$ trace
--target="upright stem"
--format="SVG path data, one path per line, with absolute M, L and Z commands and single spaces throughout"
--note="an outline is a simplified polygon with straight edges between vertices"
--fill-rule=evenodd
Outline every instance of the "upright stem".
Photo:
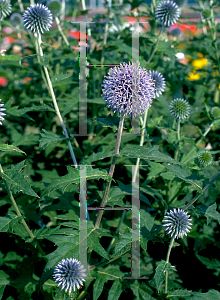
M 17 205 L 12 193 L 10 189 L 10 187 L 7 181 L 5 180 L 4 179 L 5 183 L 7 192 L 10 199 L 18 217 L 22 217 L 22 215 Z M 24 219 L 22 219 L 21 222 L 26 230 L 29 236 L 33 239 L 35 238 L 35 237 L 30 229 Z M 37 240 L 37 246 L 39 250 L 39 251 L 44 259 L 47 260 L 45 257 L 45 254 L 39 244 Z M 0 172 L 4 174 L 3 168 L 2 167 L 0 163 Z
M 171 241 L 170 242 L 167 254 L 166 263 L 167 264 L 169 263 L 169 259 L 171 251 L 174 241 L 175 237 L 172 237 Z M 168 287 L 168 271 L 166 271 L 165 280 L 165 293 L 167 293 Z
M 148 113 L 148 108 L 145 112 L 144 117 L 142 129 L 141 128 L 141 133 L 140 146 L 143 146 L 144 142 L 144 136 L 146 124 L 147 117 Z M 136 163 L 134 173 L 132 180 L 132 182 L 135 182 L 136 178 L 137 171 L 139 166 L 140 160 L 139 156 L 136 161 Z
M 175 152 L 174 159 L 177 160 L 178 158 L 180 143 L 180 124 L 181 120 L 179 119 L 178 118 L 177 125 L 177 139 L 178 143 L 177 148 Z
M 187 210 L 190 206 L 198 200 L 200 196 L 204 193 L 213 182 L 220 176 L 220 172 L 218 172 L 209 182 L 203 189 L 202 191 L 203 193 L 200 193 L 191 200 L 188 204 L 183 207 L 183 210 Z
M 45 73 L 48 85 L 52 99 L 56 113 L 60 121 L 65 137 L 69 139 L 69 135 L 61 115 L 59 109 L 54 92 L 50 78 L 47 68 L 48 67 L 43 66 Z M 67 142 L 70 152 L 75 168 L 78 169 L 78 166 L 74 152 L 70 141 L 68 140 Z M 38 49 L 40 56 L 43 57 L 43 51 L 41 45 L 41 35 L 39 32 L 37 35 Z M 85 194 L 83 188 L 81 192 L 82 198 L 82 205 L 83 209 L 85 212 L 86 214 L 86 199 Z M 87 212 L 87 214 L 89 220 L 89 215 Z
M 158 44 L 159 44 L 160 37 L 162 32 L 164 28 L 164 25 L 162 25 L 162 27 L 160 31 L 158 36 L 157 41 L 151 55 L 150 56 L 150 57 L 147 62 L 147 64 L 149 64 L 154 55 L 155 51 L 156 52 Z
M 21 0 L 18 0 L 18 2 L 20 9 L 23 14 L 24 10 L 23 4 Z
M 196 146 L 198 146 L 202 140 L 204 136 L 205 137 L 207 135 L 215 123 L 215 121 L 213 121 L 203 135 L 203 137 L 198 140 L 196 144 Z M 187 162 L 187 158 L 190 157 L 195 150 L 194 146 L 182 160 L 182 161 L 180 162 L 185 163 Z
M 124 120 L 124 116 L 121 116 L 119 124 L 117 138 L 115 148 L 114 155 L 112 158 L 111 166 L 110 167 L 109 174 L 108 174 L 111 179 L 108 184 L 105 190 L 103 199 L 100 207 L 103 208 L 105 207 L 107 201 L 108 195 L 110 188 L 113 175 L 115 167 L 115 155 L 118 154 L 119 154 L 119 149 L 122 135 L 123 129 Z M 96 230 L 99 227 L 104 210 L 102 209 L 100 209 L 98 215 L 95 225 Z
M 66 37 L 63 32 L 62 28 L 60 24 L 60 21 L 58 17 L 55 17 L 55 20 L 59 31 L 63 39 L 67 46 L 71 46 L 70 45 Z

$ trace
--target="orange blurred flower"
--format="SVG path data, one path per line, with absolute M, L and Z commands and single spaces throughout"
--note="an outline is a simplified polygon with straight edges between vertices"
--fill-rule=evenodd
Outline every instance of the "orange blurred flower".
M 25 83 L 29 83 L 32 79 L 31 77 L 27 77 L 23 79 L 24 84 Z

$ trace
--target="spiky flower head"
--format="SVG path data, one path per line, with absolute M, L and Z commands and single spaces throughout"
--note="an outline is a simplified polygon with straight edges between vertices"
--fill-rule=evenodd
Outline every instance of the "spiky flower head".
M 81 262 L 76 259 L 75 259 L 69 258 L 71 259 L 64 259 L 58 263 L 59 264 L 55 267 L 53 277 L 56 283 L 58 283 L 58 288 L 60 285 L 61 289 L 65 289 L 65 292 L 69 292 L 70 294 L 73 289 L 75 292 L 75 288 L 79 289 L 81 284 L 82 286 L 84 281 L 86 280 L 82 277 L 86 277 L 84 266 L 81 263 Z
M 201 165 L 206 167 L 207 166 L 211 164 L 213 159 L 211 152 L 207 150 L 202 150 L 198 155 L 198 160 Z
M 4 121 L 4 117 L 2 116 L 6 115 L 6 114 L 2 112 L 6 110 L 7 109 L 3 108 L 4 104 L 3 102 L 2 104 L 0 104 L 0 125 L 2 125 L 2 122 L 1 121 Z M 1 98 L 0 101 L 2 100 Z
M 0 21 L 1 21 L 7 16 L 11 13 L 12 9 L 12 8 L 11 4 L 9 0 L 0 0 Z
M 190 112 L 190 107 L 189 103 L 186 100 L 182 99 L 177 99 L 179 98 L 172 100 L 169 106 L 169 109 L 172 116 L 174 118 L 181 121 L 185 119 L 189 116 Z
M 60 14 L 62 9 L 60 1 L 56 0 L 51 0 L 47 2 L 47 5 L 53 16 L 54 17 L 58 17 Z
M 21 14 L 17 13 L 13 13 L 10 17 L 10 23 L 11 23 L 13 27 L 21 27 L 23 24 L 23 20 Z
M 183 31 L 178 27 L 174 28 L 170 31 L 170 33 L 171 35 L 178 38 L 182 36 L 183 35 Z
M 53 19 L 52 15 L 49 9 L 45 6 L 41 4 L 36 4 L 26 9 L 25 13 L 24 11 L 23 18 L 24 27 L 31 32 L 36 33 L 34 32 L 40 33 L 44 33 L 44 30 L 48 31 L 51 26 Z
M 204 9 L 202 12 L 202 14 L 203 18 L 208 19 L 211 17 L 211 10 L 209 9 Z
M 182 7 L 185 3 L 186 5 L 186 0 L 172 0 L 179 6 L 177 7 Z
M 214 106 L 211 110 L 211 113 L 214 119 L 219 119 L 220 117 L 220 107 L 215 106 L 215 108 Z
M 191 218 L 190 220 L 190 215 L 182 209 L 177 208 L 179 209 L 178 210 L 174 208 L 173 210 L 170 210 L 170 212 L 167 212 L 162 222 L 164 223 L 162 226 L 166 227 L 164 228 L 167 234 L 170 234 L 171 237 L 178 238 L 183 238 L 184 235 L 187 235 L 191 228 L 190 226 L 193 225 L 189 222 L 193 220 Z
M 155 11 L 155 16 L 158 21 L 163 25 L 168 26 L 170 26 L 176 23 L 180 16 L 180 11 L 178 6 L 175 2 L 171 1 L 163 1 L 163 2 L 159 4 Z
M 155 84 L 151 76 L 145 68 L 141 68 L 139 64 L 132 64 L 122 63 L 118 66 L 116 66 L 109 71 L 103 82 L 102 87 L 102 97 L 106 102 L 108 107 L 122 116 L 131 115 L 135 117 L 142 114 L 150 107 L 152 102 L 155 97 Z
M 152 78 L 155 82 L 155 92 L 157 97 L 159 97 L 160 93 L 161 95 L 164 90 L 166 85 L 166 84 L 165 80 L 162 74 L 157 71 L 152 71 L 150 70 L 149 72 Z

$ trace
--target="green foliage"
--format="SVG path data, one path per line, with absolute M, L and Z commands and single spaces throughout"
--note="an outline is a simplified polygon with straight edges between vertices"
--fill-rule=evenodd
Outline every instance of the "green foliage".
M 5 115 L 0 129 L 0 203 L 1 211 L 0 220 L 1 244 L 0 299 L 46 299 L 108 299 L 161 300 L 204 299 L 211 300 L 220 299 L 220 263 L 219 226 L 220 222 L 219 185 L 219 117 L 220 103 L 219 76 L 220 72 L 219 45 L 220 25 L 213 23 L 219 8 L 219 2 L 207 3 L 208 7 L 192 7 L 196 13 L 203 13 L 207 23 L 196 22 L 197 33 L 192 33 L 189 21 L 180 39 L 170 36 L 170 28 L 164 29 L 158 39 L 160 28 L 155 20 L 153 5 L 138 1 L 113 1 L 112 6 L 104 10 L 91 10 L 86 6 L 86 10 L 82 11 L 80 2 L 66 1 L 66 17 L 60 24 L 70 45 L 66 45 L 56 25 L 42 36 L 43 57 L 36 53 L 35 37 L 26 33 L 14 31 L 8 19 L 2 21 L 0 67 L 1 104 Z M 102 97 L 103 81 L 110 68 L 124 62 L 131 62 L 137 56 L 141 67 L 160 72 L 166 81 L 165 91 L 153 101 L 147 113 L 146 127 L 144 123 L 144 115 L 131 119 L 129 115 L 124 119 L 123 130 L 118 154 L 114 155 L 120 117 L 110 111 Z M 70 295 L 59 288 L 52 278 L 55 266 L 63 259 L 70 258 L 81 259 L 83 255 L 88 264 L 86 281 Z M 170 240 L 163 230 L 162 221 L 166 211 L 175 208 L 182 208 L 195 199 L 188 211 L 192 219 L 192 228 L 186 238 L 175 240 L 170 253 L 169 263 L 165 262 Z M 191 109 L 190 117 L 179 125 L 170 115 L 169 104 L 175 98 L 187 99 Z M 91 22 L 84 35 L 80 36 L 80 52 L 78 38 L 80 26 L 68 20 L 87 16 Z M 211 153 L 213 160 L 207 167 L 201 168 L 198 159 L 199 152 L 205 150 Z M 59 118 L 55 108 L 44 67 L 47 68 L 60 113 Z M 109 190 L 99 228 L 96 224 L 107 186 Z M 126 26 L 135 19 L 140 21 L 141 30 L 132 31 Z M 86 135 L 80 135 L 80 122 L 87 117 Z M 82 187 L 83 183 L 88 211 L 85 217 L 82 201 Z M 134 203 L 138 204 L 138 219 L 133 220 L 132 207 Z M 183 23 L 187 10 L 183 4 L 179 25 Z M 61 115 L 70 138 L 65 135 L 60 123 Z M 137 263 L 140 273 L 137 279 L 133 274 Z M 19 5 L 13 2 L 13 12 L 19 12 Z M 138 239 L 132 244 L 132 233 L 138 233 Z M 142 129 L 144 133 L 144 143 L 140 144 Z M 112 178 L 108 171 L 115 164 Z M 177 58 L 180 52 L 186 57 L 182 60 Z M 168 270 L 167 294 L 165 274 Z M 134 261 L 137 249 L 139 262 Z M 134 175 L 137 163 L 138 164 L 136 181 Z M 86 116 L 83 108 L 86 99 Z M 83 66 L 85 54 L 87 67 Z M 71 144 L 74 154 L 68 150 Z M 73 160 L 74 155 L 77 162 L 77 168 Z M 8 43 L 7 38 L 14 39 Z

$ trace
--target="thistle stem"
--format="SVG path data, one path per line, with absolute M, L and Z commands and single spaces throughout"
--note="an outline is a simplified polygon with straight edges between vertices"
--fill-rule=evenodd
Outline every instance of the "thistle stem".
M 174 159 L 177 160 L 178 158 L 179 153 L 180 141 L 180 124 L 181 120 L 179 119 L 178 118 L 177 125 L 177 138 L 178 144 L 175 152 Z
M 171 241 L 170 242 L 167 254 L 166 263 L 167 264 L 169 263 L 169 259 L 171 251 L 174 241 L 175 237 L 172 237 Z M 168 271 L 166 271 L 165 280 L 165 293 L 167 293 L 168 287 Z
M 18 217 L 22 217 L 22 215 L 18 207 L 16 202 L 10 189 L 10 187 L 6 179 L 5 181 L 4 179 L 5 183 L 6 189 L 9 197 L 15 210 Z M 23 218 L 21 221 L 21 222 L 26 230 L 29 236 L 33 239 L 35 238 L 31 230 Z M 46 257 L 45 259 L 45 254 L 38 242 L 39 241 L 36 241 L 38 249 L 44 259 L 47 261 Z M 0 163 L 0 171 L 3 175 L 4 173 L 3 169 Z
M 55 20 L 59 31 L 64 41 L 69 48 L 70 45 L 66 37 L 63 32 L 62 28 L 60 24 L 60 21 L 58 17 L 55 17 Z
M 117 138 L 115 148 L 114 155 L 112 158 L 111 166 L 110 167 L 109 174 L 108 174 L 111 179 L 108 184 L 105 190 L 103 199 L 100 207 L 103 208 L 105 207 L 107 201 L 108 195 L 110 188 L 113 175 L 115 167 L 115 159 L 116 159 L 115 155 L 118 154 L 119 154 L 119 149 L 122 135 L 123 129 L 124 120 L 124 116 L 121 116 L 119 124 Z M 104 210 L 102 209 L 100 209 L 96 220 L 95 227 L 96 229 L 99 228 L 99 227 Z
M 20 6 L 20 10 L 23 14 L 24 11 L 24 9 L 23 5 L 22 0 L 18 0 L 19 8 Z
M 144 136 L 146 124 L 148 112 L 148 108 L 145 112 L 144 117 L 142 129 L 141 128 L 141 133 L 140 146 L 143 146 L 144 142 Z M 134 173 L 132 180 L 132 182 L 135 182 L 136 178 L 137 170 L 139 166 L 140 160 L 139 156 L 136 161 L 136 163 Z
M 215 180 L 220 176 L 220 172 L 218 172 L 209 182 L 203 189 L 202 191 L 203 193 L 200 193 L 191 200 L 188 204 L 183 207 L 183 210 L 187 210 L 190 206 L 198 200 L 200 196 L 204 193 Z
M 149 64 L 155 53 L 157 49 L 157 45 L 158 46 L 161 34 L 164 28 L 164 25 L 162 25 L 162 27 L 160 31 L 158 36 L 157 41 L 153 50 L 151 54 L 149 60 L 148 58 L 147 64 Z
M 202 140 L 204 136 L 205 137 L 207 135 L 215 123 L 215 121 L 213 121 L 203 135 L 203 137 L 198 140 L 196 144 L 196 146 L 198 146 Z M 184 163 L 188 162 L 190 160 L 187 160 L 189 156 L 190 157 L 192 155 L 195 150 L 194 146 L 182 160 L 181 162 Z
M 54 92 L 52 85 L 47 67 L 43 66 L 43 68 L 45 72 L 46 77 L 50 92 L 54 106 L 56 113 L 60 121 L 65 137 L 69 139 L 69 135 L 61 115 L 59 109 Z M 72 146 L 71 142 L 68 140 L 67 142 L 70 152 L 75 168 L 78 169 L 78 165 L 76 159 Z M 38 50 L 41 57 L 43 57 L 43 51 L 41 45 L 41 35 L 39 32 L 37 35 Z M 85 213 L 86 215 L 86 199 L 85 194 L 83 188 L 81 192 L 82 198 L 82 206 Z M 89 213 L 87 212 L 88 220 L 89 218 Z

